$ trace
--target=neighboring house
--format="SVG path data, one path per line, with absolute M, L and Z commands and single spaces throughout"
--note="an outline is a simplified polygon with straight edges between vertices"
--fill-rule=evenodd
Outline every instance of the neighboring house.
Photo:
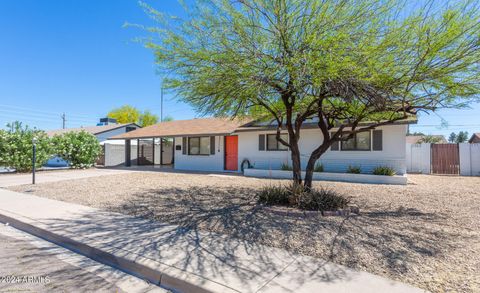
M 406 139 L 406 143 L 409 144 L 417 144 L 422 143 L 425 136 L 421 135 L 407 135 Z M 429 137 L 434 138 L 438 142 L 434 142 L 437 143 L 441 144 L 444 143 L 448 143 L 444 136 L 442 135 L 429 135 Z
M 241 172 L 248 164 L 246 160 L 256 169 L 279 169 L 283 163 L 291 164 L 290 151 L 276 140 L 276 126 L 236 119 L 211 118 L 180 120 L 160 123 L 109 138 L 112 140 L 116 139 L 125 140 L 125 166 L 131 166 L 132 156 L 138 156 L 136 163 L 140 165 L 156 165 L 155 153 L 163 154 L 167 150 L 163 147 L 159 152 L 155 150 L 155 141 L 159 139 L 173 141 L 168 151 L 173 152 L 172 161 L 164 163 L 161 159 L 162 164 L 170 164 L 173 168 L 181 170 L 214 171 L 224 171 Z M 379 127 L 374 130 L 357 134 L 352 140 L 335 144 L 320 158 L 326 172 L 345 172 L 349 166 L 361 166 L 362 172 L 370 173 L 375 166 L 389 166 L 395 169 L 398 175 L 406 173 L 406 142 L 407 124 L 416 123 L 416 118 L 406 121 L 399 121 L 392 125 Z M 315 122 L 304 123 L 299 143 L 301 154 L 302 166 L 305 167 L 311 152 L 322 142 L 322 135 Z M 138 145 L 137 151 L 132 151 L 132 140 Z M 285 139 L 289 139 L 285 129 L 282 133 Z
M 480 143 L 480 133 L 474 133 L 471 138 L 470 138 L 468 142 L 471 143 Z
M 112 136 L 118 135 L 141 128 L 140 126 L 135 123 L 118 124 L 115 119 L 109 118 L 101 118 L 99 123 L 95 126 L 90 126 L 75 128 L 69 128 L 46 131 L 47 135 L 50 137 L 70 132 L 77 132 L 84 131 L 96 136 L 98 140 L 102 145 L 106 143 L 119 143 L 119 141 L 108 141 L 108 138 Z M 47 161 L 46 166 L 57 167 L 68 166 L 68 163 L 62 159 L 60 157 L 56 156 Z

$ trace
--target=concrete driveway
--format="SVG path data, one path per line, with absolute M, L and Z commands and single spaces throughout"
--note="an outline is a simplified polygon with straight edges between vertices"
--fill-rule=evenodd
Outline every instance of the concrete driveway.
M 59 181 L 94 177 L 124 173 L 128 173 L 133 172 L 128 170 L 112 169 L 107 169 L 91 168 L 93 169 L 81 170 L 72 170 L 50 171 L 40 171 L 36 173 L 36 183 L 54 182 Z M 0 174 L 0 187 L 4 187 L 2 188 L 13 186 L 31 184 L 32 182 L 32 176 L 31 172 L 26 174 Z

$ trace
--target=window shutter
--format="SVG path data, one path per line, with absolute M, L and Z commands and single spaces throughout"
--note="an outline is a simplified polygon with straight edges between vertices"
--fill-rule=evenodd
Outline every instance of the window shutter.
M 259 151 L 264 151 L 265 149 L 265 136 L 264 134 L 260 134 L 259 137 Z
M 215 155 L 215 136 L 210 136 L 210 153 L 211 155 Z
M 383 147 L 383 139 L 382 130 L 373 130 L 373 145 L 372 150 L 377 151 L 381 151 Z
M 187 152 L 187 137 L 182 137 L 182 154 L 184 154 L 184 156 Z

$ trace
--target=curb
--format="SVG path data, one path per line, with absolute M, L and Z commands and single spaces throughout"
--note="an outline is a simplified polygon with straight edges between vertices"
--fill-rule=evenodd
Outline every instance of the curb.
M 178 292 L 198 292 L 202 293 L 213 292 L 184 280 L 161 272 L 150 267 L 125 258 L 79 242 L 67 237 L 56 234 L 49 231 L 7 216 L 0 214 L 0 222 L 60 246 L 98 262 L 112 267 L 142 279 L 158 286 Z

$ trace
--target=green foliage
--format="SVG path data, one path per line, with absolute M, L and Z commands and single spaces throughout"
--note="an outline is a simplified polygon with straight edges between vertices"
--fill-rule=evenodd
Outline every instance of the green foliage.
M 469 138 L 468 136 L 468 132 L 467 131 L 463 132 L 465 131 L 460 131 L 457 136 L 455 140 L 456 143 L 462 143 L 467 142 Z
M 84 131 L 78 132 L 68 132 L 61 135 L 57 135 L 52 138 L 56 154 L 65 160 L 69 162 L 72 168 L 88 168 L 93 166 L 101 153 L 102 149 L 96 137 L 93 135 Z
M 451 143 L 457 142 L 456 141 L 457 135 L 453 132 L 449 135 L 448 141 Z
M 314 170 L 314 172 L 324 172 L 324 169 L 323 164 L 317 162 L 315 165 Z
M 140 115 L 139 122 L 140 126 L 144 127 L 155 124 L 159 121 L 159 119 L 158 115 L 152 113 L 148 110 L 146 110 Z
M 330 211 L 345 208 L 350 202 L 350 200 L 334 191 L 325 188 L 315 189 L 315 188 L 308 190 L 304 186 L 296 184 L 291 184 L 287 186 L 267 186 L 261 189 L 258 195 L 258 202 L 267 205 L 277 205 L 290 206 L 305 210 Z
M 347 173 L 360 174 L 361 172 L 361 167 L 359 166 L 352 166 L 350 165 L 347 170 Z
M 290 166 L 287 162 L 283 162 L 285 163 L 282 163 L 280 168 L 282 168 L 280 169 L 286 171 L 290 171 L 292 170 L 292 166 Z
M 149 110 L 145 110 L 143 113 L 135 107 L 128 105 L 123 106 L 112 110 L 107 114 L 107 117 L 116 119 L 118 123 L 136 123 L 143 127 L 155 124 L 159 121 L 158 115 L 154 114 Z
M 442 138 L 438 136 L 432 135 L 425 135 L 416 143 L 438 143 L 442 141 Z
M 163 118 L 162 122 L 165 122 L 174 121 L 174 118 L 172 116 L 168 115 Z
M 125 105 L 118 108 L 115 108 L 110 111 L 107 115 L 107 117 L 116 119 L 118 123 L 138 123 L 140 118 L 140 111 L 136 108 L 132 106 L 128 105 Z
M 36 160 L 35 162 L 36 168 L 39 168 L 51 157 L 52 151 L 50 140 L 45 132 L 35 129 L 31 129 L 27 126 L 23 127 L 21 122 L 16 121 L 16 122 L 7 125 L 8 130 L 0 130 L 0 165 L 16 169 L 17 172 L 28 172 L 32 170 L 32 162 L 33 146 L 32 139 L 36 137 Z
M 394 176 L 396 173 L 394 169 L 390 167 L 386 166 L 379 166 L 375 168 L 374 169 L 372 173 L 375 175 L 379 175 Z

